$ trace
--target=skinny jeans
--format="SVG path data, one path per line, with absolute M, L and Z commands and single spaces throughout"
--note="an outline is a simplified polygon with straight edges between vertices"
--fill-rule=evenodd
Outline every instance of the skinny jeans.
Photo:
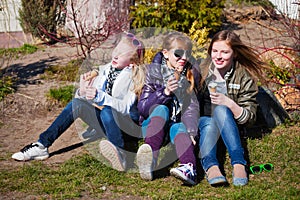
M 120 148 L 124 148 L 124 143 L 123 139 L 122 132 L 119 125 L 120 122 L 129 124 L 134 123 L 130 118 L 130 116 L 125 116 L 119 113 L 110 107 L 106 106 L 101 110 L 96 108 L 88 102 L 82 99 L 74 98 L 67 105 L 58 116 L 54 121 L 48 128 L 47 130 L 40 134 L 38 142 L 42 144 L 46 147 L 51 146 L 57 138 L 61 136 L 73 123 L 77 118 L 80 118 L 92 128 L 93 128 L 99 133 L 105 134 L 108 140 L 116 146 Z M 124 122 L 124 120 L 128 120 L 128 122 Z
M 199 121 L 200 139 L 199 145 L 200 149 L 200 159 L 203 169 L 206 171 L 211 167 L 215 165 L 219 166 L 219 163 L 217 159 L 217 142 L 220 135 L 228 151 L 231 161 L 231 165 L 238 164 L 247 165 L 246 161 L 244 158 L 244 150 L 242 146 L 238 127 L 234 118 L 233 114 L 229 108 L 223 105 L 219 105 L 214 108 L 212 116 L 202 116 Z

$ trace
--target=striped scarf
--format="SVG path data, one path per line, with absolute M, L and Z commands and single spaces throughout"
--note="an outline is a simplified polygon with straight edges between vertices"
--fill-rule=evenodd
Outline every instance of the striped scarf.
M 115 80 L 119 74 L 120 74 L 121 70 L 117 70 L 113 67 L 111 65 L 107 78 L 106 88 L 105 92 L 110 95 L 112 95 L 112 88 Z

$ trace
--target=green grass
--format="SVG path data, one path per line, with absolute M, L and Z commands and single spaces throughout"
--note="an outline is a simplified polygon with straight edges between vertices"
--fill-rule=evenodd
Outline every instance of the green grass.
M 15 91 L 14 87 L 15 81 L 15 79 L 9 76 L 2 76 L 0 79 L 0 101 L 2 101 L 5 97 L 7 95 L 14 92 Z M 1 70 L 0 73 L 1 75 Z
M 10 58 L 17 58 L 21 55 L 32 54 L 37 51 L 38 48 L 35 46 L 28 44 L 24 44 L 24 45 L 18 48 L 0 48 L 0 58 L 5 59 L 9 57 Z M 11 77 L 12 76 L 3 75 L 4 71 L 2 68 L 0 71 L 0 101 L 2 101 L 5 97 L 7 95 L 14 92 L 15 90 L 13 87 L 16 81 L 15 78 Z
M 250 181 L 248 185 L 244 187 L 235 187 L 231 184 L 229 187 L 219 188 L 214 188 L 209 186 L 206 180 L 201 180 L 199 184 L 193 187 L 182 186 L 179 180 L 169 176 L 163 178 L 159 178 L 149 182 L 140 179 L 139 174 L 135 173 L 126 173 L 118 172 L 108 167 L 94 157 L 86 153 L 75 156 L 63 164 L 51 166 L 38 161 L 33 161 L 25 163 L 19 167 L 10 168 L 0 167 L 0 194 L 6 194 L 13 191 L 17 191 L 25 195 L 34 195 L 38 198 L 43 199 L 84 199 L 89 198 L 100 199 L 134 199 L 138 198 L 143 199 L 299 199 L 300 193 L 299 153 L 300 145 L 300 124 L 299 122 L 291 126 L 280 126 L 273 130 L 271 134 L 265 136 L 261 139 L 248 139 L 248 147 L 252 164 L 259 164 L 269 162 L 274 165 L 274 170 L 270 172 L 264 172 L 258 175 L 250 175 Z M 231 172 L 232 168 L 229 164 L 229 159 L 226 159 L 225 166 L 225 171 L 230 184 L 231 182 Z
M 68 86 L 64 86 L 57 88 L 51 88 L 48 93 L 47 95 L 49 99 L 47 100 L 52 101 L 59 103 L 62 106 L 66 106 L 68 102 L 70 102 L 73 97 L 74 92 L 75 90 L 75 86 L 71 85 L 66 85 Z
M 83 61 L 82 59 L 77 59 L 79 60 L 72 60 L 65 65 L 58 65 L 50 66 L 46 69 L 44 74 L 43 74 L 42 78 L 48 80 L 52 79 L 53 80 L 67 82 L 75 82 L 78 75 L 78 72 L 81 65 Z M 75 89 L 76 89 L 74 85 L 66 85 L 56 88 L 51 88 L 47 94 L 46 95 L 49 101 L 54 103 L 56 104 L 57 103 L 61 106 L 66 106 L 68 102 L 72 100 Z
M 65 82 L 73 82 L 78 81 L 78 73 L 83 61 L 82 59 L 77 59 L 69 61 L 66 65 L 58 65 L 50 66 L 46 69 L 44 74 L 43 74 L 42 78 L 48 80 L 53 80 Z M 75 89 L 76 89 L 74 85 L 65 85 L 67 86 L 63 86 L 56 88 L 51 88 L 47 94 L 48 100 L 52 102 L 57 103 L 61 106 L 66 106 L 66 104 L 72 100 Z
M 0 48 L 0 56 L 9 57 L 7 56 L 12 57 L 13 57 L 17 58 L 19 55 L 23 55 L 35 53 L 38 49 L 37 47 L 29 44 L 24 44 L 23 46 L 16 48 Z
M 50 66 L 46 69 L 44 74 L 42 77 L 42 78 L 47 80 L 52 79 L 52 80 L 54 79 L 58 81 L 68 81 L 72 82 L 77 81 L 76 79 L 78 75 L 79 69 L 83 61 L 82 59 L 76 59 L 70 61 L 65 65 L 56 65 Z

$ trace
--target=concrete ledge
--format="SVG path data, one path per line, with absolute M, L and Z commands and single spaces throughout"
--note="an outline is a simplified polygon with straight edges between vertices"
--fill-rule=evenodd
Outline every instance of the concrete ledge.
M 19 31 L 21 32 L 0 32 L 0 48 L 16 48 L 22 46 L 24 43 L 31 44 L 33 43 L 33 39 L 31 35 L 32 34 L 24 34 L 26 33 Z

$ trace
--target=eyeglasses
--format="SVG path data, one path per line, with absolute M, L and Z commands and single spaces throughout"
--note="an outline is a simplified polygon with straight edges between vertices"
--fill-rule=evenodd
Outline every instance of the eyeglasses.
M 130 33 L 126 33 L 126 35 L 127 37 L 132 39 L 132 43 L 133 45 L 138 47 L 137 52 L 139 57 L 141 56 L 142 50 L 142 43 L 136 38 L 134 34 Z
M 174 56 L 178 58 L 182 58 L 185 54 L 186 58 L 189 58 L 191 55 L 191 51 L 190 50 L 176 49 L 174 51 L 173 49 Z
M 252 173 L 253 174 L 260 174 L 263 170 L 269 172 L 274 169 L 273 164 L 269 163 L 265 163 L 267 164 L 263 164 L 250 166 L 250 170 Z

